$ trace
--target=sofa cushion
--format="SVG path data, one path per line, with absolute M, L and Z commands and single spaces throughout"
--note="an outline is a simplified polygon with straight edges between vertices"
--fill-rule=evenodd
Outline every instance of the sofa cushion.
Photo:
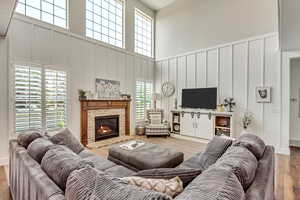
M 50 147 L 54 145 L 51 141 L 47 139 L 42 137 L 43 138 L 38 138 L 31 143 L 28 147 L 27 149 L 30 156 L 39 163 L 41 163 L 42 159 L 47 151 L 48 151 Z
M 108 169 L 107 169 L 103 172 L 106 172 L 104 173 L 110 175 L 114 177 L 121 178 L 123 177 L 130 176 L 135 172 L 125 167 L 118 165 L 116 165 L 112 167 Z
M 242 146 L 246 148 L 255 155 L 255 157 L 259 160 L 262 156 L 265 150 L 265 144 L 263 140 L 257 136 L 253 134 L 248 133 L 240 136 L 233 144 L 233 146 Z
M 66 185 L 67 179 L 70 173 L 75 170 L 78 169 L 85 167 L 86 165 L 90 165 L 93 166 L 93 164 L 80 158 L 79 156 L 72 151 L 66 147 L 61 145 L 54 145 L 48 150 L 42 160 L 41 165 L 42 168 L 55 183 L 63 190 L 64 190 Z
M 190 200 L 194 199 L 213 200 L 244 200 L 245 196 L 244 191 L 240 183 L 235 175 L 232 171 L 222 168 L 211 167 L 196 178 L 188 185 L 182 193 L 175 198 L 175 200 Z
M 83 159 L 88 157 L 95 156 L 95 154 L 89 150 L 87 149 L 85 149 L 78 154 L 82 159 L 83 157 Z
M 29 130 L 18 134 L 17 140 L 18 144 L 24 147 L 25 148 L 27 148 L 30 143 L 36 139 L 42 137 L 42 135 L 39 130 Z
M 183 167 L 198 168 L 202 170 L 203 171 L 207 169 L 218 160 L 232 143 L 232 141 L 230 138 L 226 137 L 219 136 L 215 136 L 207 145 L 206 149 L 201 153 L 197 154 L 191 158 L 185 161 L 181 164 Z
M 182 182 L 179 177 L 175 177 L 171 179 L 151 179 L 133 176 L 129 177 L 125 177 L 120 179 L 123 181 L 124 181 L 129 184 L 144 188 L 144 189 L 151 190 L 163 193 L 168 195 L 172 197 L 174 197 L 181 193 L 183 190 L 183 186 Z
M 237 177 L 244 189 L 246 190 L 250 185 L 254 179 L 258 163 L 257 160 L 253 154 L 247 149 L 243 147 L 235 146 L 231 146 L 215 164 L 218 168 L 219 167 L 225 168 L 232 171 Z
M 202 170 L 198 169 L 188 168 L 159 168 L 157 169 L 153 169 L 140 171 L 133 175 L 134 176 L 142 177 L 146 178 L 159 179 L 171 179 L 175 177 L 179 177 L 183 183 L 183 185 L 184 187 L 188 185 L 191 181 L 199 175 L 201 174 Z
M 95 156 L 90 156 L 83 159 L 83 160 L 93 163 L 94 167 L 98 170 L 100 171 L 104 171 L 112 167 L 116 166 L 116 164 L 110 161 L 99 156 L 93 155 Z
M 72 172 L 69 177 L 67 183 L 65 194 L 67 200 L 71 200 L 78 199 L 76 200 L 95 199 L 120 200 L 171 200 L 171 198 L 167 195 L 153 191 L 148 190 L 131 185 L 127 184 L 122 181 L 108 176 L 92 167 L 86 166 L 85 168 L 78 170 Z
M 63 145 L 67 146 L 69 148 L 77 154 L 81 152 L 84 148 L 82 145 L 69 130 L 69 129 L 66 128 L 61 130 L 54 135 L 50 137 L 50 139 L 54 144 Z

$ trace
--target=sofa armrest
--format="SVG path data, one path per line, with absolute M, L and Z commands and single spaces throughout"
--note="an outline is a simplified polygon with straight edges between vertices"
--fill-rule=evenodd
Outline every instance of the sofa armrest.
M 247 189 L 246 194 L 246 199 L 249 200 L 273 200 L 274 198 L 274 190 L 275 162 L 275 158 L 274 147 L 270 146 L 266 146 L 266 148 L 262 158 L 259 160 L 255 178 L 250 187 Z
M 12 196 L 14 200 L 65 200 L 64 193 L 47 175 L 41 168 L 41 166 L 32 158 L 30 156 L 25 148 L 18 145 L 16 141 L 12 140 L 9 145 L 10 158 L 9 169 L 10 173 L 9 177 L 10 189 Z

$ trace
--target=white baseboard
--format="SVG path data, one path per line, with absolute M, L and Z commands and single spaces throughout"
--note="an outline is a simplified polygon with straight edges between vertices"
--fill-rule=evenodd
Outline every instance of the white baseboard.
M 8 165 L 9 163 L 9 158 L 7 157 L 0 157 L 0 166 Z
M 290 146 L 295 147 L 300 147 L 300 140 L 299 140 L 294 139 L 290 140 Z
M 285 155 L 290 155 L 290 149 L 288 148 L 275 148 L 275 153 Z

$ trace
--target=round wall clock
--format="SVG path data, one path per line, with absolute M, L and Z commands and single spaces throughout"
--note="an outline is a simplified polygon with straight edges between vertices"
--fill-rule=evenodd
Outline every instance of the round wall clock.
M 162 92 L 162 94 L 166 97 L 171 97 L 175 92 L 175 85 L 173 83 L 169 82 L 165 82 L 165 84 L 164 82 L 161 88 Z

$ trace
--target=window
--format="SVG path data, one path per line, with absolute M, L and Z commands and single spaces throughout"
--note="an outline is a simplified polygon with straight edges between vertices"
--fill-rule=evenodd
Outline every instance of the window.
M 121 0 L 86 0 L 86 36 L 118 47 L 123 48 L 123 16 L 124 2 Z
M 15 89 L 14 93 L 15 101 L 15 132 L 19 132 L 30 129 L 37 129 L 49 131 L 65 127 L 67 118 L 67 77 L 66 72 L 45 69 L 37 67 L 15 65 L 14 82 Z
M 16 8 L 16 12 L 23 14 L 27 16 L 32 17 L 39 20 L 64 28 L 67 28 L 67 0 L 19 0 Z
M 152 57 L 152 30 L 153 22 L 152 18 L 148 16 L 139 10 L 137 8 L 135 11 L 135 52 L 146 56 Z
M 136 81 L 136 119 L 137 121 L 141 121 L 145 120 L 146 110 L 151 108 L 152 104 L 152 98 L 153 86 L 151 82 L 140 81 Z

